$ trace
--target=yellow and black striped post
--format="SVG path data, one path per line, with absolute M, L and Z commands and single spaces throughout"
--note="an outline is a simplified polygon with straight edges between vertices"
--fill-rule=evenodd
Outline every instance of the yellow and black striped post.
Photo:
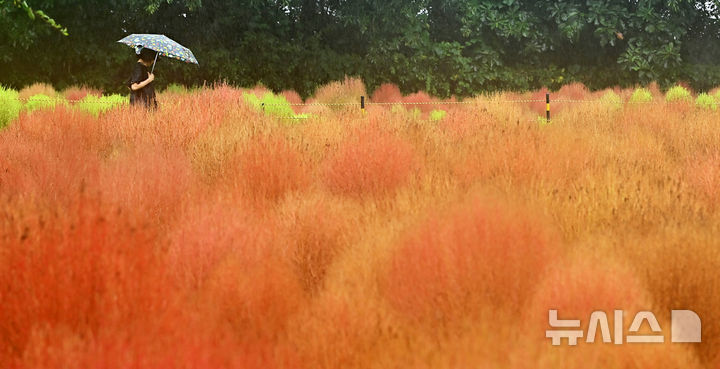
M 362 113 L 365 113 L 365 96 L 361 96 L 360 101 L 361 109 Z
M 548 91 L 546 94 L 546 119 L 548 123 L 550 120 L 550 95 Z

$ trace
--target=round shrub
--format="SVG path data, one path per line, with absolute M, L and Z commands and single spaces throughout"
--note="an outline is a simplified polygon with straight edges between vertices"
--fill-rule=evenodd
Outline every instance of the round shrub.
M 83 111 L 85 111 L 97 117 L 101 113 L 121 105 L 128 103 L 129 99 L 124 96 L 116 94 L 112 94 L 114 95 L 98 97 L 94 95 L 87 95 L 80 101 L 75 104 L 75 107 Z
M 188 92 L 187 88 L 183 85 L 175 83 L 172 83 L 168 85 L 164 91 L 166 93 L 183 94 Z
M 714 97 L 706 93 L 699 94 L 695 101 L 697 107 L 704 109 L 716 110 L 717 108 L 717 104 Z
M 77 102 L 85 97 L 89 95 L 93 95 L 98 97 L 102 97 L 102 92 L 99 90 L 86 87 L 81 87 L 73 86 L 66 89 L 62 92 L 62 96 L 70 102 Z
M 53 86 L 47 83 L 42 83 L 38 82 L 23 88 L 19 91 L 19 97 L 21 100 L 25 100 L 35 95 L 41 94 L 52 97 L 56 97 L 57 93 L 53 87 Z
M 372 126 L 354 132 L 341 143 L 337 151 L 325 164 L 322 176 L 324 184 L 334 193 L 353 195 L 380 194 L 392 192 L 409 181 L 414 164 L 414 152 L 411 145 L 395 135 L 376 126 Z
M 403 103 L 411 104 L 413 110 L 419 110 L 420 113 L 426 114 L 433 110 L 433 105 L 430 103 L 437 101 L 437 100 L 424 91 L 420 91 L 409 95 L 402 98 Z
M 405 316 L 421 320 L 440 318 L 445 319 L 468 317 L 484 308 L 499 308 L 504 311 L 519 313 L 531 296 L 530 294 L 556 253 L 555 235 L 546 226 L 522 212 L 474 200 L 453 210 L 449 214 L 433 216 L 417 228 L 411 230 L 398 246 L 391 257 L 384 292 L 392 307 Z
M 33 111 L 43 109 L 51 109 L 55 107 L 59 103 L 58 99 L 42 94 L 37 94 L 30 97 L 25 105 L 25 109 L 28 111 Z
M 359 103 L 360 96 L 367 96 L 366 89 L 363 81 L 358 78 L 350 78 L 346 77 L 343 81 L 339 81 L 330 83 L 317 89 L 313 101 L 317 103 L 334 104 L 352 104 Z M 330 106 L 331 110 L 342 111 L 347 107 L 340 105 L 337 106 Z
M 711 91 L 710 90 L 709 95 L 710 95 L 716 99 L 720 100 L 720 89 L 715 89 Z
M 650 294 L 637 272 L 619 260 L 613 260 L 607 255 L 583 252 L 581 256 L 562 261 L 550 267 L 548 274 L 534 283 L 534 298 L 524 306 L 520 331 L 525 333 L 519 339 L 516 352 L 512 356 L 516 362 L 511 367 L 523 367 L 522 363 L 532 362 L 534 368 L 573 368 L 577 367 L 592 368 L 625 368 L 634 367 L 697 368 L 691 351 L 680 345 L 639 345 L 629 344 L 615 345 L 603 342 L 600 327 L 593 335 L 595 341 L 591 344 L 586 341 L 590 336 L 589 324 L 591 313 L 600 311 L 606 313 L 610 329 L 610 339 L 614 341 L 614 310 L 623 310 L 624 333 L 638 312 L 647 310 L 653 311 L 653 302 Z M 581 330 L 585 333 L 575 346 L 570 346 L 565 339 L 561 346 L 552 346 L 546 335 L 546 330 L 553 330 L 549 325 L 549 310 L 557 310 L 557 319 L 577 319 L 581 321 Z M 669 322 L 663 320 L 662 315 L 655 315 L 664 332 L 669 330 Z
M 102 109 L 99 97 L 92 95 L 87 95 L 75 104 L 75 107 L 80 110 L 87 112 L 93 115 L 98 116 Z
M 12 121 L 17 118 L 22 107 L 21 103 L 18 99 L 18 93 L 14 90 L 10 89 L 6 89 L 0 85 L 0 129 L 1 129 L 8 125 Z
M 266 92 L 260 99 L 253 93 L 244 93 L 243 96 L 246 102 L 258 109 L 262 109 L 265 114 L 281 117 L 294 117 L 295 113 L 283 95 L 276 95 L 270 92 Z
M 446 116 L 447 112 L 443 110 L 432 110 L 429 117 L 431 121 L 439 121 L 443 119 Z
M 600 100 L 604 105 L 614 110 L 620 109 L 622 106 L 622 100 L 620 96 L 613 91 L 608 91 L 604 94 L 603 94 Z
M 632 103 L 647 103 L 652 101 L 653 99 L 651 92 L 647 89 L 643 88 L 639 88 L 635 90 L 631 96 L 630 101 Z
M 226 176 L 233 185 L 237 185 L 242 193 L 246 198 L 254 200 L 275 200 L 279 199 L 289 192 L 301 190 L 309 184 L 309 168 L 301 152 L 291 145 L 289 141 L 283 137 L 268 137 L 253 140 L 246 148 L 230 161 Z
M 665 97 L 667 102 L 685 101 L 684 102 L 692 101 L 692 96 L 688 90 L 681 86 L 674 86 L 668 90 Z
M 399 102 L 402 100 L 403 96 L 398 86 L 393 84 L 387 83 L 378 87 L 373 93 L 370 100 L 376 103 L 386 103 Z

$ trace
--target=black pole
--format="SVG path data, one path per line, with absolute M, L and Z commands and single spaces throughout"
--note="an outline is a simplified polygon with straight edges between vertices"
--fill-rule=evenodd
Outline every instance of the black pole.
M 364 113 L 365 109 L 365 96 L 361 96 L 360 102 L 361 106 L 361 109 Z
M 154 73 L 154 68 L 158 58 L 159 52 L 156 52 L 155 60 L 154 60 L 152 68 L 150 73 Z
M 548 91 L 546 94 L 546 119 L 549 123 L 550 119 L 550 95 Z

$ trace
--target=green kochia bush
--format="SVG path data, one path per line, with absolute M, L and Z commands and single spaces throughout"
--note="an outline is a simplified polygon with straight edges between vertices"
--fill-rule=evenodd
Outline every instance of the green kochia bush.
M 303 118 L 307 116 L 305 114 L 295 115 L 288 101 L 282 96 L 267 92 L 260 98 L 253 94 L 244 93 L 243 96 L 246 102 L 258 109 L 262 109 L 265 114 L 282 117 L 288 117 Z
M 0 130 L 10 124 L 10 122 L 18 117 L 19 113 L 22 108 L 22 104 L 18 99 L 18 92 L 14 90 L 5 88 L 0 85 Z
M 652 95 L 649 90 L 648 90 L 644 88 L 639 88 L 635 90 L 631 96 L 630 101 L 632 103 L 647 103 L 652 101 L 653 99 Z
M 164 91 L 164 92 L 180 94 L 188 93 L 188 89 L 183 85 L 178 84 L 174 83 L 172 83 L 168 85 Z
M 717 109 L 717 104 L 714 97 L 706 93 L 701 93 L 703 94 L 698 95 L 695 102 L 697 107 L 704 109 L 708 109 L 715 110 Z
M 622 108 L 622 99 L 619 95 L 612 91 L 607 91 L 600 99 L 607 107 L 613 110 L 617 110 Z
M 692 96 L 688 90 L 681 86 L 674 86 L 668 90 L 665 97 L 667 102 L 681 101 L 685 101 L 687 102 L 692 101 Z
M 88 95 L 74 105 L 77 109 L 88 112 L 97 117 L 101 113 L 121 105 L 128 103 L 128 97 L 116 94 L 113 95 L 98 97 L 94 95 Z
M 443 110 L 441 110 L 437 109 L 439 110 L 434 110 L 430 112 L 430 116 L 429 117 L 431 121 L 439 121 L 443 119 L 446 116 L 447 112 Z
M 42 94 L 37 94 L 30 97 L 24 107 L 28 111 L 33 111 L 41 109 L 51 109 L 60 103 L 65 103 L 62 100 Z

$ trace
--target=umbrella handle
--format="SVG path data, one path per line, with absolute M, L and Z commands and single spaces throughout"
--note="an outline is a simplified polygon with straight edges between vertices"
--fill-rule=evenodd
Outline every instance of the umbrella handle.
M 153 73 L 154 72 L 154 68 L 159 54 L 159 52 L 156 52 L 156 56 L 154 61 L 153 64 L 152 68 L 150 73 Z

